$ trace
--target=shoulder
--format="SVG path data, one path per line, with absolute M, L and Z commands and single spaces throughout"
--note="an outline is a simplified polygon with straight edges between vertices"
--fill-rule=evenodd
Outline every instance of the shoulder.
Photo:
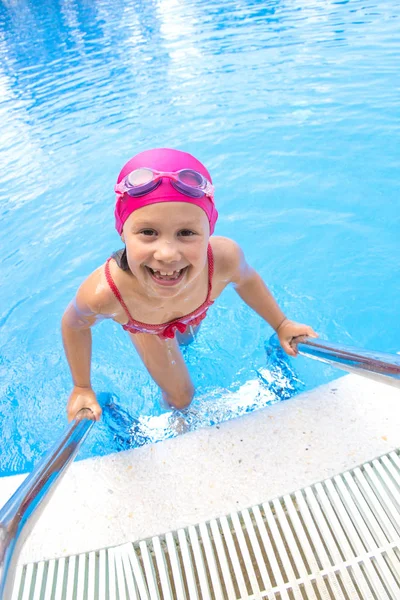
M 232 239 L 220 236 L 212 236 L 210 239 L 214 259 L 215 269 L 220 275 L 227 278 L 231 281 L 235 280 L 238 274 L 246 264 L 244 254 L 239 244 Z
M 118 302 L 107 280 L 105 268 L 106 262 L 89 275 L 79 288 L 76 297 L 76 303 L 82 312 L 86 310 L 92 314 L 107 315 L 113 313 Z M 113 278 L 114 276 L 114 268 L 118 271 L 117 265 L 113 265 L 114 261 L 110 261 L 109 265 Z

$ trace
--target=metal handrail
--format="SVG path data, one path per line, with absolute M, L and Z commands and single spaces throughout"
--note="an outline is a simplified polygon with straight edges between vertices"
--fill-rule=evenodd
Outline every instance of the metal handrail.
M 23 544 L 62 477 L 73 460 L 94 422 L 94 414 L 88 409 L 82 409 L 55 445 L 42 459 L 32 472 L 24 481 L 0 511 L 0 600 L 10 600 L 12 596 L 17 561 L 20 550 Z
M 400 356 L 392 354 L 375 351 L 369 351 L 324 341 L 317 338 L 304 337 L 306 338 L 299 338 L 296 343 L 298 351 L 300 354 L 319 361 L 330 364 L 343 370 L 363 376 L 376 381 L 400 388 Z

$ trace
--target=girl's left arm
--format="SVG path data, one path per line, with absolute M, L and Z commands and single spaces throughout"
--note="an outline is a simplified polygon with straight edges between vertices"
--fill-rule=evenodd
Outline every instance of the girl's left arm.
M 259 274 L 248 264 L 240 247 L 235 242 L 231 242 L 234 244 L 231 255 L 231 265 L 233 268 L 231 276 L 231 281 L 236 291 L 240 297 L 276 331 L 282 346 L 286 353 L 292 356 L 297 356 L 297 351 L 296 347 L 291 345 L 292 341 L 299 336 L 303 336 L 318 337 L 314 330 L 309 326 L 289 320 L 283 312 Z

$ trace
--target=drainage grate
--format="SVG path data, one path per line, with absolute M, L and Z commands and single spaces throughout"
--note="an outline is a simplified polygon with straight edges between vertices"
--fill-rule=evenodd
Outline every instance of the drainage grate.
M 299 600 L 400 600 L 400 450 L 344 473 L 276 500 L 217 519 L 148 540 L 81 555 L 19 567 L 12 600 L 235 600 L 242 599 Z

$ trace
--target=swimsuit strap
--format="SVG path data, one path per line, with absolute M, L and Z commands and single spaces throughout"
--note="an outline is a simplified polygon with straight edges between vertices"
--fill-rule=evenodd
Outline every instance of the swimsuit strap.
M 109 263 L 113 257 L 111 255 L 106 262 L 105 271 L 106 279 L 108 283 L 110 288 L 115 296 L 118 300 L 128 316 L 130 321 L 134 321 L 130 314 L 129 310 L 122 297 L 119 290 L 114 281 L 111 274 L 110 269 Z
M 208 294 L 206 299 L 204 303 L 203 304 L 209 303 L 212 289 L 212 281 L 214 270 L 214 260 L 213 253 L 210 242 L 208 245 L 207 251 L 208 263 Z
M 139 321 L 136 321 L 131 315 L 128 308 L 123 299 L 121 294 L 112 277 L 109 264 L 113 257 L 113 255 L 107 259 L 105 266 L 105 275 L 110 288 L 117 299 L 118 300 L 128 316 L 130 322 L 134 324 L 145 325 L 149 327 L 159 328 L 160 327 L 169 325 L 171 323 L 159 324 L 145 324 Z M 206 299 L 198 308 L 187 315 L 185 315 L 173 321 L 174 322 L 198 312 L 202 307 L 207 308 L 212 302 L 210 299 L 212 288 L 212 279 L 214 271 L 214 259 L 212 249 L 210 244 L 208 244 L 207 252 L 208 264 L 208 291 Z

